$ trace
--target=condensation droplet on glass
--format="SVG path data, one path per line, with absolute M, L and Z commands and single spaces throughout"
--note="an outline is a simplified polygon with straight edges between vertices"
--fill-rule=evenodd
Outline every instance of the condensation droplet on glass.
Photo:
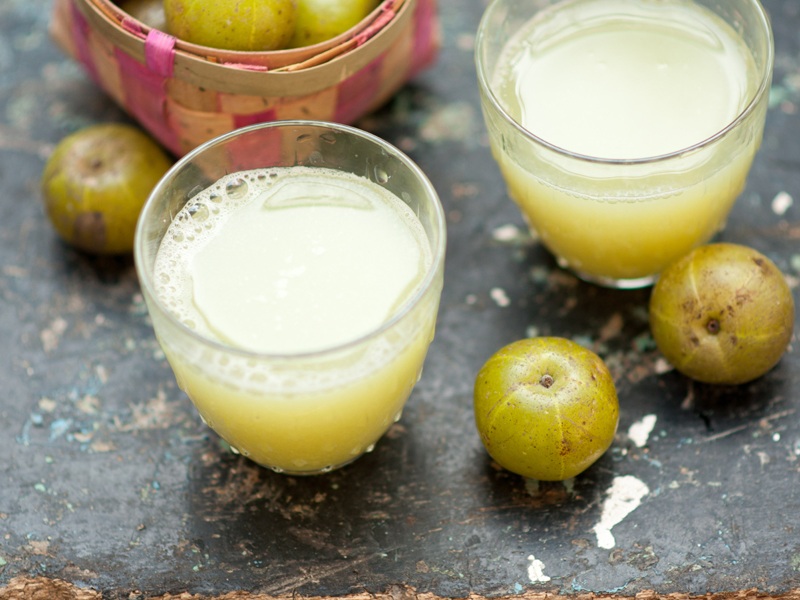
M 183 378 L 177 375 L 176 376 L 176 382 L 178 386 L 179 389 L 185 392 L 186 390 L 185 382 L 184 382 Z
M 390 177 L 389 173 L 381 166 L 376 166 L 374 169 L 374 178 L 375 182 L 381 184 L 385 184 L 389 181 Z
M 248 192 L 249 186 L 245 178 L 237 177 L 228 182 L 225 187 L 225 191 L 228 197 L 235 200 L 243 198 Z

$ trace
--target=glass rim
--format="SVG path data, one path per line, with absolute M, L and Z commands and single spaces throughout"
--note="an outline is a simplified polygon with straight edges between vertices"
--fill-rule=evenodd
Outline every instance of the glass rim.
M 264 122 L 242 127 L 220 135 L 199 145 L 177 160 L 162 177 L 150 193 L 138 217 L 134 238 L 134 265 L 142 290 L 171 323 L 184 334 L 206 346 L 247 359 L 271 360 L 287 362 L 300 361 L 323 357 L 347 351 L 378 337 L 404 319 L 426 297 L 443 267 L 446 249 L 447 230 L 443 206 L 435 188 L 428 177 L 412 159 L 396 146 L 374 134 L 350 125 L 318 120 L 295 119 Z M 433 206 L 432 215 L 432 227 L 438 234 L 438 244 L 431 243 L 432 260 L 416 292 L 392 313 L 391 317 L 379 326 L 351 340 L 312 351 L 289 353 L 264 352 L 238 347 L 210 338 L 189 327 L 174 315 L 163 302 L 155 289 L 152 265 L 147 264 L 145 249 L 149 243 L 145 236 L 145 222 L 151 216 L 158 197 L 165 193 L 172 180 L 188 164 L 211 148 L 221 146 L 233 139 L 259 130 L 284 128 L 307 127 L 331 130 L 361 138 L 379 147 L 399 159 L 422 185 Z
M 760 0 L 749 0 L 758 13 L 759 19 L 759 27 L 766 35 L 767 54 L 763 69 L 760 69 L 760 79 L 759 84 L 749 101 L 737 115 L 723 128 L 712 135 L 687 147 L 663 154 L 636 158 L 604 158 L 572 151 L 547 141 L 527 129 L 511 116 L 500 101 L 489 82 L 488 70 L 482 55 L 482 49 L 487 36 L 488 22 L 497 6 L 505 0 L 492 0 L 481 17 L 476 34 L 474 57 L 478 82 L 481 90 L 488 99 L 495 110 L 524 137 L 562 156 L 579 161 L 608 165 L 643 165 L 667 161 L 696 151 L 712 144 L 725 136 L 753 113 L 765 94 L 769 93 L 774 65 L 774 37 L 769 17 Z

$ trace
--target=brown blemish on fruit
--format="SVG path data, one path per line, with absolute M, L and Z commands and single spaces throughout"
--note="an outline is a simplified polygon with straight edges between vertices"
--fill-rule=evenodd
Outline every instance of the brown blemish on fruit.
M 571 450 L 569 442 L 566 440 L 562 440 L 561 446 L 559 452 L 560 456 L 568 456 Z
M 104 248 L 107 240 L 107 230 L 104 217 L 102 212 L 81 212 L 75 219 L 73 228 L 74 242 L 78 247 L 87 249 L 94 248 Z

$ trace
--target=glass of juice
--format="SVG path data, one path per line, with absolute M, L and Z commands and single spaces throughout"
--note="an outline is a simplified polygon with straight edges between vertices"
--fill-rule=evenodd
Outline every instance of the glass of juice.
M 446 230 L 441 202 L 427 177 L 407 156 L 380 138 L 349 126 L 311 121 L 282 121 L 240 129 L 209 142 L 180 159 L 154 189 L 141 214 L 136 231 L 134 255 L 137 272 L 155 333 L 179 383 L 208 425 L 241 454 L 266 467 L 290 474 L 318 474 L 343 466 L 369 450 L 398 418 L 418 378 L 434 331 L 443 280 Z
M 513 200 L 518 204 L 527 223 L 560 264 L 586 280 L 611 287 L 630 288 L 648 286 L 666 266 L 696 246 L 708 241 L 723 227 L 735 199 L 740 195 L 763 133 L 774 59 L 773 39 L 768 18 L 758 0 L 493 0 L 483 15 L 476 38 L 476 62 L 481 102 L 492 151 Z

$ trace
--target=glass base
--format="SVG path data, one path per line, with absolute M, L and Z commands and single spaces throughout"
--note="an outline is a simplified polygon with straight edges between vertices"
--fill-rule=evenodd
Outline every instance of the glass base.
M 585 273 L 572 267 L 567 262 L 562 259 L 557 259 L 559 266 L 570 272 L 583 281 L 607 288 L 618 289 L 640 289 L 653 285 L 658 278 L 657 274 L 637 278 L 625 279 L 618 279 L 591 274 Z

